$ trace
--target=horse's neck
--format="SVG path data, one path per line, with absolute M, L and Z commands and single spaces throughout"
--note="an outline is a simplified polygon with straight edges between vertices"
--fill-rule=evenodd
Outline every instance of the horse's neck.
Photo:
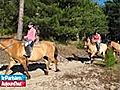
M 5 39 L 1 40 L 0 45 L 1 43 L 1 48 L 9 48 L 13 43 L 11 39 Z
M 96 44 L 90 41 L 89 40 L 88 45 L 92 46 L 91 45 L 93 46 L 96 45 Z
M 117 49 L 120 48 L 120 44 L 116 43 L 117 42 L 112 42 L 111 44 L 113 48 Z

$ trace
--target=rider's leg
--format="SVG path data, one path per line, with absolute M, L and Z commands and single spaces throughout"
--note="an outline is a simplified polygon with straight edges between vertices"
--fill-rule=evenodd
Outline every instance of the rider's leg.
M 33 42 L 29 41 L 28 40 L 28 44 L 25 44 L 28 46 L 25 46 L 26 55 L 24 56 L 29 57 L 31 56 L 32 47 L 31 44 Z
M 96 42 L 97 51 L 99 51 L 100 47 L 100 42 Z
M 26 53 L 27 55 L 25 56 L 30 57 L 31 53 L 31 46 L 29 45 L 25 47 Z

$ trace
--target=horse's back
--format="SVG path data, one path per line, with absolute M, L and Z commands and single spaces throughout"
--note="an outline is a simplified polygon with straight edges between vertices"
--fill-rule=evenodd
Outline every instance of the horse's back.
M 53 42 L 47 41 L 41 41 L 36 44 L 34 44 L 33 49 L 31 55 L 32 56 L 28 59 L 34 61 L 35 61 L 44 57 L 44 56 L 53 57 L 55 52 L 55 46 Z
M 107 47 L 107 44 L 103 43 L 101 43 L 101 46 L 106 47 Z
M 103 43 L 101 43 L 100 46 L 102 48 L 99 48 L 103 51 L 106 51 L 107 49 L 107 44 Z
M 34 43 L 31 55 L 32 56 L 28 59 L 31 60 L 35 61 L 44 57 L 45 56 L 50 56 L 51 57 L 52 56 L 53 58 L 55 51 L 55 46 L 54 42 L 48 41 L 41 41 L 36 44 Z M 13 43 L 15 43 L 14 51 L 15 49 L 16 51 L 16 52 L 19 56 L 23 55 L 22 56 L 25 54 L 24 43 L 25 42 L 21 41 L 15 39 L 11 39 Z

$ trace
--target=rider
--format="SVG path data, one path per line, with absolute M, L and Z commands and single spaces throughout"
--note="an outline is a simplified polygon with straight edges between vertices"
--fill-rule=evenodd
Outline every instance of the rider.
M 26 55 L 24 55 L 24 56 L 29 58 L 31 55 L 32 48 L 34 43 L 36 39 L 36 29 L 34 27 L 35 25 L 31 23 L 33 22 L 30 22 L 28 26 L 28 28 L 29 28 L 26 36 L 24 36 L 25 41 L 26 39 L 25 47 Z
M 39 25 L 35 25 L 34 27 L 36 30 L 36 37 L 35 44 L 36 44 L 40 41 L 39 36 L 40 32 L 39 27 Z
M 98 52 L 99 52 L 101 40 L 101 35 L 96 31 L 95 31 L 92 37 L 92 42 L 95 42 L 96 43 L 97 51 Z

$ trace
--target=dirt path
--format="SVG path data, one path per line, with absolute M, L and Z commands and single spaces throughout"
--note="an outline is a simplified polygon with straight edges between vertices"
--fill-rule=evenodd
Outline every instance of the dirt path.
M 49 71 L 49 75 L 44 75 L 44 73 L 41 69 L 33 70 L 35 71 L 30 71 L 31 77 L 32 75 L 31 79 L 26 81 L 27 83 L 27 87 L 23 88 L 19 88 L 20 89 L 24 90 L 117 90 L 119 83 L 118 85 L 117 81 L 118 83 L 117 78 L 115 78 L 116 75 L 104 69 L 94 65 L 82 64 L 81 62 L 77 61 L 73 61 L 71 62 L 61 63 L 59 64 L 60 72 Z M 18 89 L 18 88 L 8 88 L 6 89 L 10 89 L 14 90 Z M 2 73 L 5 71 L 1 71 L 0 73 Z M 7 90 L 3 88 L 1 88 L 4 90 Z
M 16 88 L 1 88 L 0 86 L 0 90 L 117 90 L 119 85 L 119 76 L 117 71 L 112 71 L 104 67 L 102 67 L 92 64 L 93 65 L 88 64 L 84 64 L 79 61 L 74 61 L 76 60 L 71 61 L 67 61 L 67 60 L 63 62 L 60 62 L 58 65 L 59 70 L 60 68 L 60 72 L 55 72 L 52 70 L 49 71 L 49 75 L 44 75 L 44 73 L 40 68 L 36 68 L 32 70 L 29 71 L 31 75 L 31 79 L 26 81 L 27 85 L 26 87 L 22 88 L 14 87 Z M 72 49 L 69 53 L 69 55 L 75 51 L 76 53 L 76 49 L 70 48 Z M 4 73 L 5 70 L 1 70 L 0 73 L 0 74 Z M 65 51 L 63 55 L 68 55 L 66 51 L 66 54 Z M 79 54 L 82 53 L 83 53 L 83 51 L 81 52 L 80 50 Z M 78 51 L 77 52 L 78 54 Z

